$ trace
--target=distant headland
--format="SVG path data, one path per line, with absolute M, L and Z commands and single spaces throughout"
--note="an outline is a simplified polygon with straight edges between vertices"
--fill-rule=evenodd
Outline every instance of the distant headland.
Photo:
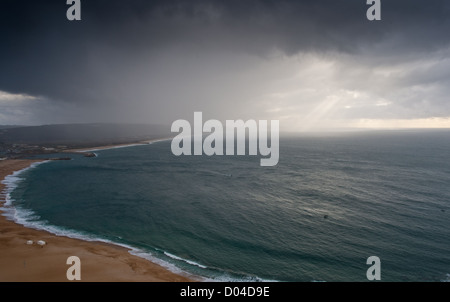
M 27 126 L 0 126 L 0 158 L 5 159 L 16 159 L 29 158 L 35 155 L 49 154 L 49 160 L 69 160 L 70 156 L 64 156 L 52 157 L 51 154 L 79 152 L 92 148 L 106 148 L 119 145 L 138 144 L 145 144 L 157 139 L 167 138 L 173 136 L 169 127 L 158 125 L 134 124 L 59 124 L 57 125 Z M 91 152 L 84 152 L 84 156 L 89 157 L 95 157 L 95 153 Z

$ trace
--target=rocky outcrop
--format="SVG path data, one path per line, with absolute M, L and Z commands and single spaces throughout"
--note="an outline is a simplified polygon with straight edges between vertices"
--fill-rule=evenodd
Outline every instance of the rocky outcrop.
M 86 152 L 85 154 L 84 152 L 84 157 L 96 157 L 96 154 L 92 152 Z

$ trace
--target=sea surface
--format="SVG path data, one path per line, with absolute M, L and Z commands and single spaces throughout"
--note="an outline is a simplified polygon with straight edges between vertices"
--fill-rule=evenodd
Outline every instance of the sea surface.
M 187 272 L 209 280 L 228 281 L 367 281 L 366 273 L 370 266 L 366 262 L 369 256 L 381 258 L 381 281 L 450 281 L 450 131 L 387 131 L 293 136 L 283 135 L 280 140 L 280 161 L 276 167 L 260 167 L 260 156 L 172 156 L 169 140 L 146 145 L 95 151 L 98 157 L 92 158 L 74 155 L 72 161 L 53 161 L 40 164 L 7 178 L 8 199 L 6 215 L 25 225 L 88 240 L 100 239 L 130 247 L 133 253 L 159 263 L 176 272 Z

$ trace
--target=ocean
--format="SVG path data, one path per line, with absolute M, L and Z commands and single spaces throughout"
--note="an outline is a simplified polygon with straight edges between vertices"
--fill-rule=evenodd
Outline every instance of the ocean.
M 37 165 L 8 178 L 8 202 L 6 215 L 26 226 L 49 230 L 54 233 L 90 240 L 102 240 L 130 247 L 133 253 L 156 262 L 176 272 L 187 272 L 210 281 L 367 281 L 367 257 L 374 256 L 381 258 L 381 281 L 450 281 L 450 131 L 415 131 L 409 130 L 307 135 L 282 135 L 280 139 L 280 161 L 275 167 L 260 167 L 260 156 L 172 156 L 169 140 L 151 144 L 95 151 L 99 157 L 90 158 L 75 154 L 72 161 L 52 161 Z

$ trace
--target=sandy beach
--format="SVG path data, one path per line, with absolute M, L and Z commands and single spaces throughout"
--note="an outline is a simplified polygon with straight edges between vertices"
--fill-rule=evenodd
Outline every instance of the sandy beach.
M 73 256 L 79 257 L 81 261 L 81 281 L 93 282 L 138 281 L 163 282 L 177 282 L 194 281 L 186 276 L 177 275 L 162 267 L 147 260 L 130 254 L 126 248 L 105 243 L 85 241 L 61 236 L 57 236 L 45 231 L 26 228 L 7 219 L 1 214 L 0 219 L 0 281 L 62 282 L 67 280 L 66 273 L 70 266 L 66 262 L 68 257 Z M 16 171 L 27 167 L 38 160 L 1 160 L 0 165 L 0 180 Z M 40 239 L 47 243 L 43 246 L 36 244 Z M 2 196 L 0 202 L 1 206 L 6 200 Z M 0 191 L 4 191 L 4 185 L 0 183 Z M 33 240 L 32 246 L 27 244 L 27 240 Z

